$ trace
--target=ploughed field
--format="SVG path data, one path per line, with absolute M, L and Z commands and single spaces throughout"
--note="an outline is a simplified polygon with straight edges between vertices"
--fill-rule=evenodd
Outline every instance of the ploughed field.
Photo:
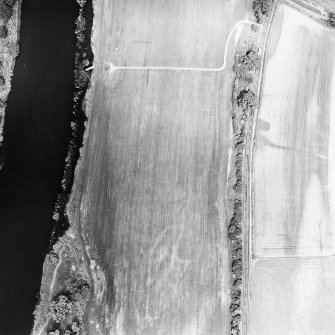
M 260 98 L 260 108 L 255 140 L 253 172 L 252 263 L 250 292 L 249 333 L 256 335 L 270 334 L 315 335 L 327 335 L 335 332 L 335 324 L 333 314 L 335 306 L 335 261 L 334 257 L 335 227 L 335 197 L 334 193 L 335 169 L 335 117 L 334 113 L 335 101 L 335 69 L 334 65 L 335 31 L 324 26 L 288 4 L 282 2 L 276 10 L 267 41 L 263 77 Z
M 99 269 L 96 273 L 96 299 L 91 318 L 99 321 L 100 329 L 109 334 L 228 334 L 230 330 L 230 260 L 227 237 L 226 187 L 232 135 L 231 124 L 232 50 L 226 71 L 219 72 L 113 69 L 112 64 L 116 66 L 160 66 L 216 68 L 222 66 L 224 59 L 224 48 L 229 32 L 245 11 L 244 1 L 229 7 L 225 1 L 114 1 L 95 2 L 95 11 L 92 42 L 95 60 L 90 89 L 87 94 L 86 105 L 88 121 L 82 156 L 78 166 L 68 212 L 71 224 L 79 224 L 92 261 L 92 268 Z
M 106 274 L 106 304 L 109 308 L 111 327 L 121 324 L 121 334 L 157 334 L 159 330 L 168 334 L 180 334 L 196 331 L 197 327 L 214 334 L 218 334 L 229 325 L 229 293 L 230 267 L 226 235 L 225 202 L 229 140 L 229 118 L 222 94 L 223 75 L 194 74 L 117 72 L 106 76 L 92 87 L 92 116 L 82 164 L 83 182 L 78 216 L 95 259 Z

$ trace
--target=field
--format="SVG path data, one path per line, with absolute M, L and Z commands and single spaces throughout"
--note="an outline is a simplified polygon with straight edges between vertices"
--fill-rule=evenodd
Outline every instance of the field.
M 95 18 L 94 27 L 96 31 L 100 31 L 103 35 L 93 40 L 93 45 L 95 49 L 95 63 L 110 63 L 120 66 L 162 66 L 218 68 L 222 65 L 225 45 L 228 35 L 234 24 L 239 20 L 245 19 L 247 11 L 251 5 L 246 0 L 233 1 L 219 0 L 201 1 L 185 0 L 165 1 L 161 0 L 157 1 L 150 0 L 126 1 L 116 0 L 110 1 L 104 0 L 95 5 Z
M 225 222 L 225 200 L 228 154 L 230 144 L 229 127 L 229 118 L 220 87 L 223 82 L 223 75 L 140 73 L 113 73 L 92 89 L 96 98 L 92 101 L 95 114 L 90 126 L 81 173 L 83 177 L 80 220 L 88 240 L 106 272 L 107 304 L 117 312 L 113 317 L 125 324 L 124 332 L 128 334 L 154 334 L 153 326 L 172 334 L 187 332 L 197 326 L 218 335 L 228 317 L 229 266 Z
M 334 101 L 332 96 L 334 76 L 334 62 L 335 32 L 330 30 L 286 5 L 279 5 L 270 33 L 261 98 L 261 108 L 259 116 L 255 150 L 254 227 L 254 253 L 260 257 L 267 257 L 291 255 L 324 255 L 333 254 L 334 249 L 335 227 L 334 213 L 335 199 L 330 185 L 335 173 L 331 168 L 334 149 L 333 134 L 334 130 L 331 126 L 334 122 L 331 110 L 334 106 Z
M 309 335 L 326 335 L 334 333 L 335 325 L 335 321 L 333 316 L 335 295 L 335 259 L 332 257 L 316 257 L 311 259 L 275 259 L 259 260 L 254 264 L 253 273 L 254 279 L 252 284 L 253 296 L 252 305 L 258 307 L 251 310 L 251 329 L 250 334 L 255 335 L 263 335 L 268 334 L 281 335 L 285 334 L 292 335 L 308 334 Z
M 255 142 L 252 174 L 253 196 L 251 282 L 249 288 L 249 326 L 245 334 L 257 335 L 274 334 L 303 335 L 327 335 L 335 332 L 335 324 L 332 314 L 335 296 L 334 265 L 335 219 L 334 215 L 335 201 L 333 185 L 335 176 L 334 167 L 335 148 L 334 144 L 335 70 L 334 64 L 335 32 L 305 14 L 305 9 L 300 11 L 298 5 L 291 5 L 287 2 L 281 2 L 277 8 L 271 25 L 266 47 Z
M 227 208 L 226 191 L 232 141 L 231 119 L 232 69 L 234 47 L 230 45 L 227 70 L 219 72 L 185 71 L 180 67 L 220 68 L 224 62 L 225 46 L 229 33 L 237 21 L 245 19 L 246 2 L 205 1 L 108 1 L 96 2 L 92 41 L 95 57 L 91 87 L 86 98 L 86 111 L 89 117 L 82 154 L 78 167 L 68 212 L 71 224 L 80 226 L 95 273 L 95 290 L 96 300 L 90 316 L 92 323 L 90 334 L 101 333 L 136 335 L 134 334 L 228 334 L 230 330 L 230 289 L 231 263 L 227 237 Z M 134 69 L 113 69 L 112 65 L 117 66 L 161 66 L 178 67 L 174 70 Z

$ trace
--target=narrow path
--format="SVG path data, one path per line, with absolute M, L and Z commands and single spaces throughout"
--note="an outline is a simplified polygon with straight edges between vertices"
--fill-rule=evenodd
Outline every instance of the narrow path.
M 49 295 L 50 293 L 49 300 L 50 302 L 51 300 L 51 298 L 53 290 L 55 284 L 56 278 L 58 271 L 58 269 L 60 265 L 62 262 L 62 255 L 64 251 L 65 247 L 65 244 L 64 244 L 59 254 L 59 260 L 57 265 L 54 270 L 53 275 L 49 289 Z M 43 335 L 43 332 L 48 323 L 48 319 L 41 328 L 39 332 L 38 331 L 38 335 Z
M 246 20 L 240 20 L 234 25 L 229 34 L 225 44 L 224 59 L 223 65 L 218 68 L 206 68 L 184 67 L 172 67 L 166 66 L 168 67 L 160 66 L 116 66 L 110 62 L 109 67 L 110 72 L 118 70 L 152 70 L 173 71 L 183 71 L 206 72 L 219 72 L 223 71 L 226 67 L 227 63 L 227 58 L 228 48 L 230 40 L 234 33 L 234 32 L 240 24 L 248 24 L 257 26 L 262 29 L 262 25 L 252 21 Z M 93 69 L 93 66 L 87 69 L 88 70 Z
M 50 293 L 52 293 L 55 284 L 57 273 L 58 273 L 58 269 L 62 262 L 62 255 L 64 251 L 65 247 L 65 242 L 59 254 L 59 260 L 57 266 L 55 268 L 50 286 Z M 50 297 L 51 299 L 51 294 Z

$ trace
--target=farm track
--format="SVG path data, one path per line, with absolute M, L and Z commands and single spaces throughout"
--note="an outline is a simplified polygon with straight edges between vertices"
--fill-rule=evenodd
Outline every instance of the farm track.
M 120 66 L 112 64 L 108 65 L 109 69 L 111 72 L 119 70 L 125 70 L 129 71 L 133 70 L 137 71 L 142 70 L 150 71 L 148 70 L 159 71 L 167 71 L 190 72 L 208 72 L 212 73 L 224 71 L 226 69 L 227 61 L 227 55 L 230 41 L 238 27 L 238 26 L 243 25 L 253 25 L 262 28 L 262 25 L 254 22 L 255 21 L 244 20 L 240 20 L 232 27 L 225 43 L 223 62 L 222 66 L 218 68 L 204 68 L 186 67 L 152 66 Z M 234 37 L 237 41 L 239 38 L 241 31 Z

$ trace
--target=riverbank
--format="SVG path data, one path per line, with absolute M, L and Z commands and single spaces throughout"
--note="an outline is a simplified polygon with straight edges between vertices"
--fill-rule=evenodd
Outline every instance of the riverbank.
M 64 162 L 67 155 L 72 130 L 70 122 L 74 120 L 73 111 L 75 44 L 76 46 L 75 22 L 78 15 L 79 5 L 74 1 L 61 0 L 52 3 L 42 0 L 22 1 L 20 29 L 20 54 L 17 58 L 11 83 L 11 90 L 6 103 L 6 114 L 2 147 L 3 151 L 4 163 L 0 173 L 0 220 L 2 228 L 0 239 L 0 253 L 3 257 L 0 274 L 1 285 L 0 290 L 0 305 L 6 316 L 0 319 L 0 334 L 26 335 L 30 333 L 33 325 L 33 312 L 38 301 L 38 295 L 40 291 L 43 263 L 50 248 L 50 239 L 56 223 L 52 218 L 58 195 L 62 190 L 61 183 L 64 173 Z M 0 1 L 2 9 L 5 1 Z
M 92 295 L 92 280 L 90 274 L 89 263 L 81 240 L 81 236 L 76 227 L 69 227 L 68 219 L 66 213 L 66 207 L 72 187 L 75 167 L 80 156 L 80 149 L 82 145 L 86 119 L 84 108 L 84 101 L 90 78 L 90 73 L 88 69 L 93 60 L 93 56 L 90 45 L 91 28 L 93 16 L 91 1 L 81 0 L 76 0 L 80 7 L 78 16 L 76 20 L 76 44 L 74 78 L 73 116 L 71 124 L 71 138 L 69 142 L 61 188 L 55 207 L 53 218 L 56 222 L 51 241 L 52 248 L 46 257 L 44 263 L 39 302 L 34 313 L 34 326 L 32 331 L 33 335 L 52 334 L 56 335 L 67 331 L 71 334 L 85 334 L 88 327 L 86 311 Z
M 80 234 L 74 232 L 72 229 L 68 229 L 65 235 L 60 238 L 46 258 L 43 267 L 43 274 L 40 293 L 40 302 L 34 313 L 35 317 L 34 327 L 31 334 L 37 335 L 52 334 L 56 335 L 68 331 L 72 331 L 68 334 L 85 334 L 87 315 L 86 317 L 87 304 L 89 303 L 91 294 L 91 281 L 84 250 L 82 248 L 82 244 L 77 237 Z
M 1 28 L 3 37 L 0 36 L 0 144 L 3 140 L 3 130 L 4 124 L 6 103 L 9 93 L 11 89 L 11 80 L 13 73 L 16 58 L 19 53 L 19 40 L 20 32 L 21 0 L 15 2 L 13 9 L 13 13 L 6 23 L 5 19 L 0 17 Z

